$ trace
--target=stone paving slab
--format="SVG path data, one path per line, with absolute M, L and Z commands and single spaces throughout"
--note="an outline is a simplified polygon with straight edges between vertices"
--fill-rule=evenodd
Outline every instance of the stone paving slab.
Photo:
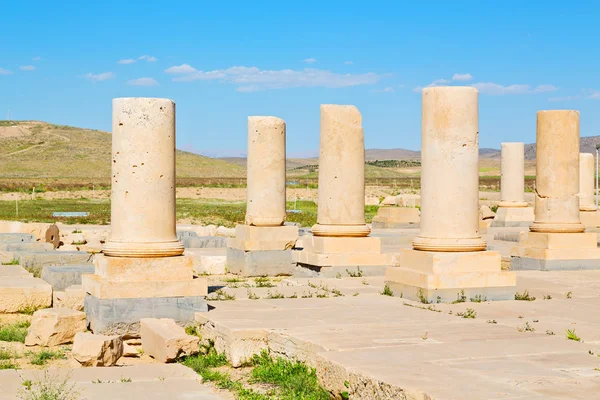
M 49 369 L 49 375 L 63 378 L 69 376 L 69 382 L 74 383 L 82 392 L 82 397 L 87 400 L 122 399 L 167 399 L 177 400 L 200 399 L 205 400 L 234 399 L 229 393 L 219 392 L 209 386 L 202 384 L 199 376 L 192 370 L 180 364 L 150 364 L 134 366 L 104 368 L 100 367 L 65 369 Z M 1 370 L 0 375 L 0 400 L 15 399 L 23 381 L 28 379 L 34 381 L 43 377 L 43 370 Z M 131 383 L 122 381 L 131 379 Z
M 243 300 L 210 302 L 214 309 L 196 316 L 204 337 L 214 339 L 217 349 L 226 353 L 235 366 L 267 347 L 276 355 L 300 359 L 316 367 L 321 381 L 330 390 L 344 391 L 343 381 L 350 382 L 350 398 L 373 399 L 590 399 L 600 392 L 600 304 L 600 271 L 554 272 L 518 272 L 517 290 L 520 294 L 527 290 L 536 301 L 471 302 L 452 304 L 424 304 L 377 294 L 383 287 L 383 278 L 369 278 L 369 287 L 379 291 L 352 296 L 317 298 Z M 319 284 L 337 287 L 345 294 L 350 287 L 362 287 L 360 278 L 320 279 Z M 281 282 L 280 291 L 309 289 L 307 280 L 289 278 Z M 583 342 L 567 340 L 566 329 L 575 329 Z M 475 319 L 462 318 L 456 314 L 471 309 L 477 314 Z

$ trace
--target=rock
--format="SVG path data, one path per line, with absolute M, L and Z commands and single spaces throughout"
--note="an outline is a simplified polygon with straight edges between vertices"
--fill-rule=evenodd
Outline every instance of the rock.
M 78 332 L 75 336 L 72 353 L 73 358 L 79 362 L 82 366 L 113 366 L 123 354 L 124 350 L 123 341 L 120 336 L 113 336 L 97 335 L 85 332 Z
M 372 205 L 376 206 L 380 204 L 379 199 L 378 197 L 366 196 L 365 199 L 365 205 Z
M 178 357 L 193 354 L 199 352 L 199 339 L 197 336 L 187 335 L 182 327 L 176 324 L 173 319 L 164 318 L 160 319 L 152 318 L 142 318 L 140 321 L 140 330 L 142 345 L 144 352 L 160 362 L 174 362 Z
M 53 308 L 36 311 L 33 316 L 25 342 L 25 346 L 32 346 L 36 345 L 45 346 L 55 346 L 57 345 L 71 343 L 76 333 L 85 331 L 86 327 L 86 313 L 67 308 Z
M 483 220 L 492 219 L 495 217 L 495 213 L 491 210 L 489 206 L 485 205 L 482 205 L 480 208 L 480 218 Z
M 85 292 L 81 285 L 73 285 L 66 288 L 65 291 L 53 291 L 53 308 L 67 308 L 79 311 L 83 311 L 84 307 Z
M 11 313 L 22 312 L 26 310 L 45 308 L 50 307 L 52 303 L 52 288 L 50 284 L 38 278 L 32 278 L 26 275 L 21 274 L 12 276 L 2 276 L 0 279 L 0 313 Z M 0 266 L 1 269 L 5 266 Z
M 382 202 L 381 201 L 381 205 L 396 205 L 396 197 L 394 196 L 386 196 Z
M 127 343 L 123 343 L 123 357 L 138 357 L 141 355 L 140 354 L 135 346 L 130 345 Z
M 215 234 L 218 236 L 235 237 L 235 229 L 233 228 L 228 228 L 221 226 L 219 226 L 216 230 Z

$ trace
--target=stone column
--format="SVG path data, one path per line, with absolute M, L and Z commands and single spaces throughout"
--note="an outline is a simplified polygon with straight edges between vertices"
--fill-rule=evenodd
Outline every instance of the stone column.
M 248 118 L 248 145 L 247 168 L 247 201 L 246 224 L 256 226 L 279 226 L 283 224 L 286 218 L 286 124 L 282 119 L 274 117 L 252 116 Z
M 182 255 L 184 248 L 176 236 L 175 195 L 175 103 L 170 99 L 147 98 L 118 98 L 113 100 L 111 217 L 111 234 L 103 250 L 105 255 L 120 257 L 160 257 Z
M 501 207 L 526 207 L 529 205 L 524 200 L 524 143 L 520 142 L 512 143 L 501 143 L 501 200 L 498 205 Z
M 318 210 L 317 223 L 312 229 L 313 235 L 318 236 L 343 237 L 363 237 L 369 235 L 370 229 L 365 223 L 364 211 L 365 207 L 364 166 L 365 162 L 364 145 L 364 138 L 361 114 L 355 106 L 347 105 L 321 105 L 319 171 Z
M 595 189 L 594 185 L 595 171 L 594 158 L 593 154 L 587 153 L 580 153 L 579 166 L 579 177 L 580 181 L 579 184 L 580 189 L 579 193 L 580 211 L 596 211 L 597 209 L 594 199 L 594 193 Z
M 537 112 L 536 175 L 535 220 L 530 228 L 530 232 L 540 232 L 553 233 L 584 232 L 585 226 L 580 222 L 579 207 L 579 145 L 580 141 L 579 122 L 579 112 L 574 110 L 553 110 Z
M 478 133 L 478 91 L 471 87 L 434 87 L 424 89 L 422 98 L 421 211 L 420 235 L 413 240 L 414 250 L 450 252 L 480 251 L 486 249 L 486 243 L 479 234 L 479 218 Z

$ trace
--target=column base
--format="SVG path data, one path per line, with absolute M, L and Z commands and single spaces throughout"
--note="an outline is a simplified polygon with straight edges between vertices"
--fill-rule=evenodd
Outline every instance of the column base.
M 597 233 L 593 232 L 581 233 L 555 233 L 521 232 L 519 244 L 511 250 L 511 270 L 539 270 L 543 271 L 554 270 L 581 270 L 600 269 L 600 250 L 597 246 Z
M 600 226 L 600 213 L 596 210 L 581 210 L 580 213 L 580 219 L 582 224 L 587 228 L 596 228 Z
M 114 257 L 99 255 L 94 259 L 95 273 L 81 275 L 82 286 L 86 295 L 84 308 L 87 315 L 88 326 L 95 333 L 134 336 L 139 335 L 139 319 L 147 317 L 154 318 L 172 318 L 182 324 L 193 321 L 195 312 L 207 311 L 206 303 L 204 299 L 208 291 L 207 279 L 203 277 L 193 277 L 191 257 L 182 256 L 155 258 L 138 258 Z
M 426 303 L 444 303 L 456 301 L 465 295 L 467 301 L 471 298 L 475 301 L 513 300 L 516 290 L 516 273 L 501 270 L 501 258 L 500 253 L 492 251 L 462 252 L 432 252 L 407 249 L 402 250 L 398 258 L 399 267 L 388 268 L 386 272 L 386 284 L 392 291 L 394 296 L 401 297 Z
M 305 236 L 303 239 L 304 245 L 303 251 L 293 251 L 294 261 L 298 263 L 301 268 L 306 268 L 311 271 L 317 272 L 322 276 L 329 276 L 333 269 L 340 273 L 346 270 L 358 272 L 358 268 L 365 269 L 378 269 L 378 275 L 383 275 L 385 267 L 392 265 L 394 253 L 382 253 L 381 238 L 377 237 L 349 238 Z M 302 276 L 301 271 L 297 271 L 297 275 Z
M 585 226 L 581 222 L 571 223 L 554 223 L 534 222 L 530 227 L 530 232 L 541 233 L 583 233 L 585 230 Z
M 365 237 L 369 235 L 371 231 L 371 228 L 365 224 L 349 225 L 326 225 L 317 223 L 311 229 L 314 236 L 331 237 Z
M 528 227 L 534 222 L 534 209 L 531 207 L 499 207 L 493 220 L 490 226 L 493 227 Z
M 235 238 L 230 238 L 227 243 L 228 247 L 245 251 L 259 251 L 282 250 L 288 250 L 294 247 L 299 235 L 297 226 L 260 227 L 245 225 L 237 225 L 235 231 Z
M 176 240 L 165 242 L 146 242 L 142 243 L 122 242 L 108 240 L 103 247 L 103 253 L 108 256 L 119 257 L 141 257 L 146 258 L 157 257 L 169 257 L 182 255 L 184 251 L 184 246 L 180 241 Z
M 226 267 L 228 272 L 239 275 L 248 277 L 292 275 L 295 267 L 291 250 L 261 250 L 245 251 L 237 248 L 227 247 L 227 258 Z
M 407 225 L 420 224 L 420 214 L 419 209 L 406 207 L 380 207 L 377 214 L 372 221 L 372 227 L 375 229 L 392 229 L 405 227 Z
M 441 238 L 417 236 L 412 243 L 414 249 L 421 251 L 444 252 L 469 252 L 482 251 L 487 248 L 487 242 L 480 236 L 469 238 Z

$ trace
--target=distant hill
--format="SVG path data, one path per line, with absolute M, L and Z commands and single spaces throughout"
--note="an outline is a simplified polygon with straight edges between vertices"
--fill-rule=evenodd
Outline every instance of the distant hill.
M 69 178 L 108 179 L 110 175 L 111 134 L 107 132 L 52 124 L 36 121 L 0 121 L 0 178 Z M 245 177 L 245 169 L 235 164 L 183 151 L 177 150 L 176 156 L 177 168 L 177 176 L 185 178 L 204 177 Z
M 600 144 L 600 136 L 591 136 L 587 137 L 580 137 L 580 153 L 590 153 L 595 154 L 596 150 L 596 144 Z M 536 143 L 530 144 L 525 144 L 525 160 L 535 160 L 536 154 Z

